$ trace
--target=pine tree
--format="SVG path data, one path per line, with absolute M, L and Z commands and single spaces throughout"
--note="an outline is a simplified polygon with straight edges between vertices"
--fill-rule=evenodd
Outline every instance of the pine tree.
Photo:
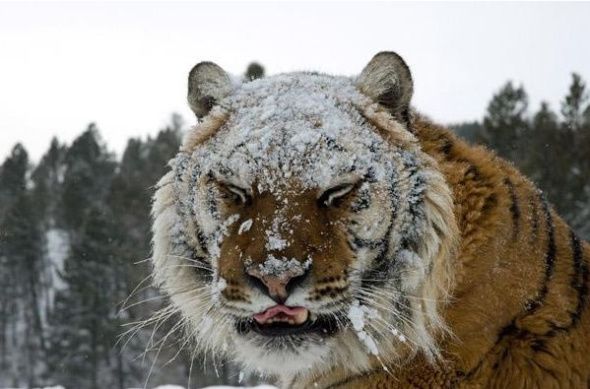
M 572 130 L 576 130 L 582 126 L 587 109 L 588 96 L 586 90 L 586 86 L 580 75 L 576 73 L 572 73 L 572 82 L 569 89 L 569 92 L 562 103 L 561 108 L 561 112 L 564 119 L 564 124 Z
M 572 211 L 572 200 L 575 195 L 572 191 L 572 168 L 575 163 L 575 156 L 571 151 L 574 146 L 570 131 L 565 131 L 556 114 L 552 111 L 547 103 L 543 101 L 539 111 L 533 116 L 530 135 L 527 139 L 527 146 L 522 153 L 523 164 L 522 169 L 544 192 L 549 201 L 553 204 L 564 217 L 569 218 Z
M 183 125 L 180 116 L 173 115 L 169 126 L 159 132 L 155 139 L 150 138 L 145 142 L 138 139 L 129 140 L 113 183 L 109 199 L 110 206 L 113 210 L 114 224 L 120 238 L 116 244 L 115 262 L 121 276 L 118 283 L 120 287 L 117 292 L 120 301 L 126 300 L 135 288 L 143 281 L 141 286 L 128 301 L 129 308 L 124 307 L 118 317 L 121 323 L 140 320 L 150 316 L 156 310 L 162 307 L 164 300 L 160 298 L 158 291 L 151 287 L 149 280 L 151 270 L 145 259 L 149 257 L 151 249 L 150 243 L 151 231 L 150 206 L 155 184 L 167 169 L 167 163 L 177 152 L 180 140 L 180 132 Z M 170 382 L 178 378 L 178 362 L 168 364 L 166 370 L 158 371 L 159 364 L 156 360 L 141 364 L 143 358 L 137 358 L 143 352 L 151 337 L 153 328 L 149 328 L 144 332 L 139 332 L 131 339 L 127 338 L 117 346 L 126 345 L 119 351 L 118 370 L 121 384 L 132 385 L 143 385 L 153 361 L 158 379 Z M 157 329 L 155 339 L 162 339 L 167 327 L 165 324 Z M 160 359 L 165 361 L 174 356 L 175 350 L 171 354 L 169 349 L 160 354 Z M 149 355 L 152 359 L 156 355 Z
M 64 223 L 71 238 L 70 254 L 65 261 L 63 277 L 65 288 L 57 293 L 54 310 L 51 316 L 52 331 L 51 336 L 52 342 L 48 356 L 50 366 L 49 375 L 57 383 L 64 384 L 68 387 L 82 387 L 96 389 L 102 384 L 112 385 L 109 367 L 113 362 L 111 351 L 116 339 L 118 327 L 114 297 L 115 269 L 113 265 L 113 246 L 114 232 L 112 222 L 112 213 L 106 202 L 115 168 L 115 161 L 102 145 L 95 125 L 90 125 L 88 129 L 73 142 L 66 155 L 62 201 L 64 205 Z
M 63 180 L 65 169 L 65 157 L 67 148 L 54 137 L 49 148 L 31 174 L 31 180 L 33 184 L 31 191 L 37 222 L 41 230 L 40 242 L 43 249 L 42 284 L 42 308 L 41 315 L 44 327 L 48 326 L 47 319 L 52 308 L 55 292 L 61 285 L 59 274 L 63 269 L 63 262 L 69 247 L 69 240 L 64 227 L 62 198 Z
M 471 143 L 475 143 L 479 140 L 483 139 L 482 133 L 483 129 L 481 123 L 477 121 L 473 121 L 471 122 L 467 122 L 451 124 L 449 126 L 457 135 Z
M 33 171 L 31 178 L 34 184 L 33 194 L 40 219 L 44 222 L 46 229 L 57 227 L 63 227 L 63 207 L 61 203 L 63 181 L 65 170 L 65 159 L 67 148 L 63 145 L 54 137 L 51 142 L 49 150 L 42 157 L 39 163 Z
M 40 310 L 42 260 L 40 241 L 40 229 L 31 197 L 27 189 L 27 176 L 29 168 L 27 151 L 20 145 L 16 145 L 2 167 L 0 178 L 0 195 L 3 201 L 0 222 L 0 281 L 3 286 L 3 291 L 0 295 L 0 338 L 2 346 L 0 352 L 0 370 L 5 371 L 10 384 L 31 386 L 37 384 L 37 375 L 45 345 Z
M 520 155 L 519 150 L 524 147 L 523 142 L 529 129 L 526 113 L 528 104 L 528 97 L 523 87 L 515 87 L 509 82 L 502 87 L 498 93 L 494 95 L 488 106 L 486 115 L 483 122 L 484 131 L 481 141 L 493 149 L 501 156 L 514 162 L 518 162 Z
M 564 158 L 571 161 L 568 169 L 560 173 L 568 178 L 567 185 L 562 187 L 567 193 L 568 208 L 566 217 L 571 221 L 572 225 L 582 237 L 590 239 L 590 191 L 590 104 L 586 84 L 578 74 L 573 73 L 569 91 L 561 103 L 561 111 L 563 118 L 562 133 L 569 138 L 571 146 L 566 150 L 562 150 Z
M 89 211 L 95 206 L 99 208 L 104 201 L 110 189 L 110 181 L 116 166 L 114 156 L 106 151 L 102 144 L 95 124 L 90 124 L 85 132 L 80 135 L 73 143 L 66 154 L 66 168 L 64 176 L 62 201 L 64 205 L 64 221 L 67 228 L 75 231 L 79 229 L 87 219 Z

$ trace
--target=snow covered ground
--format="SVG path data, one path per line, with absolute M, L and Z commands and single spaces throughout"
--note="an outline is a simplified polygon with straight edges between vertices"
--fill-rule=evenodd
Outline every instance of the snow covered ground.
M 269 385 L 261 385 L 254 387 L 246 387 L 224 386 L 212 386 L 202 389 L 234 389 L 238 388 L 245 389 L 249 388 L 252 389 L 277 389 L 276 387 Z M 176 385 L 162 385 L 164 386 L 158 386 L 152 389 L 185 389 L 184 387 Z M 50 386 L 52 387 L 34 388 L 35 389 L 66 389 L 62 386 Z M 17 388 L 0 388 L 1 389 L 19 389 Z M 144 389 L 142 388 L 129 388 L 132 389 Z

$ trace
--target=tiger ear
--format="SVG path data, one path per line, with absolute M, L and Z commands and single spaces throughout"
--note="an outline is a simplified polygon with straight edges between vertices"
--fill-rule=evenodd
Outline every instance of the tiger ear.
M 202 118 L 221 100 L 229 95 L 232 89 L 232 83 L 229 75 L 220 67 L 214 63 L 210 62 L 200 62 L 192 68 L 189 73 L 188 82 L 188 91 L 187 100 L 192 111 L 196 114 L 197 118 Z
M 410 121 L 409 107 L 411 98 L 413 93 L 413 83 L 411 74 L 409 68 L 403 59 L 399 55 L 394 52 L 380 52 L 373 57 L 363 70 L 356 80 L 356 85 L 361 92 L 375 101 L 385 108 L 397 119 L 408 125 Z

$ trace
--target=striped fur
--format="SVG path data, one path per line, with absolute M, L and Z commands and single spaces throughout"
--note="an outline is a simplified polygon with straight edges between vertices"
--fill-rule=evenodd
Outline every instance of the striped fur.
M 509 164 L 483 148 L 468 145 L 443 128 L 419 116 L 415 116 L 413 126 L 423 150 L 434 158 L 452 189 L 461 238 L 455 268 L 455 285 L 451 291 L 451 303 L 442 309 L 442 316 L 454 336 L 441 340 L 440 347 L 446 362 L 433 364 L 418 356 L 411 363 L 398 367 L 392 372 L 385 372 L 376 365 L 373 371 L 354 374 L 337 367 L 330 376 L 316 382 L 319 387 L 334 388 L 585 388 L 590 385 L 590 314 L 588 310 L 590 245 L 577 237 L 555 212 L 539 190 Z M 308 382 L 302 388 L 312 385 Z
M 157 284 L 171 297 L 172 308 L 181 313 L 189 340 L 197 350 L 240 363 L 245 368 L 279 378 L 285 387 L 339 387 L 584 387 L 590 380 L 590 317 L 587 309 L 590 248 L 558 216 L 537 188 L 507 163 L 483 148 L 469 146 L 448 131 L 419 116 L 409 117 L 401 106 L 392 111 L 358 91 L 350 79 L 307 73 L 295 73 L 257 81 L 233 91 L 206 114 L 202 122 L 188 134 L 178 155 L 171 163 L 171 171 L 159 182 L 154 204 L 154 273 Z M 283 339 L 270 339 L 247 332 L 245 324 L 253 314 L 275 304 L 246 277 L 246 267 L 264 265 L 269 257 L 309 267 L 309 276 L 289 295 L 288 305 L 305 305 L 310 311 L 336 319 L 337 327 L 331 336 L 294 336 Z M 354 191 L 332 208 L 318 204 L 322 192 L 343 183 L 354 183 Z M 316 131 L 337 123 L 312 151 L 298 151 L 294 134 Z M 233 204 L 225 183 L 249 190 L 247 206 Z M 355 332 L 349 313 L 356 307 L 364 312 L 364 329 Z M 261 135 L 268 135 L 270 147 L 258 155 Z M 286 172 L 284 167 L 301 162 L 301 168 Z M 269 231 L 288 239 L 269 240 Z M 265 128 L 264 134 L 248 135 L 252 129 Z M 348 163 L 359 155 L 365 156 L 361 163 Z

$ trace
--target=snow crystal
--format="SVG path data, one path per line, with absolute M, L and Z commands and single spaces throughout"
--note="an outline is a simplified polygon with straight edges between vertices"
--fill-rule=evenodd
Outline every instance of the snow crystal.
M 248 219 L 241 224 L 238 230 L 238 235 L 240 235 L 245 232 L 248 232 L 252 226 L 253 222 L 253 220 L 252 219 Z
M 364 321 L 364 311 L 361 309 L 358 301 L 356 301 L 349 307 L 348 317 L 356 332 L 363 330 L 365 324 Z
M 221 277 L 219 277 L 219 279 L 215 284 L 214 282 L 213 290 L 214 294 L 218 294 L 225 290 L 227 286 L 227 283 L 225 279 Z
M 176 385 L 162 385 L 155 388 L 153 389 L 184 389 L 184 387 Z
M 289 245 L 288 244 L 287 240 L 281 238 L 281 236 L 271 230 L 267 230 L 266 232 L 267 238 L 266 249 L 269 250 L 281 250 L 287 247 Z
M 237 221 L 239 220 L 240 216 L 239 214 L 234 214 L 230 216 L 222 223 L 221 228 L 222 233 L 227 236 L 228 234 L 227 229 Z
M 213 258 L 219 258 L 220 254 L 220 246 L 225 236 L 229 236 L 228 227 L 229 227 L 239 220 L 240 216 L 239 214 L 233 214 L 226 219 L 219 227 L 219 230 L 215 233 L 215 238 L 210 240 L 208 245 L 208 249 L 210 254 Z
M 297 273 L 302 274 L 310 267 L 312 263 L 312 259 L 308 258 L 305 262 L 302 263 L 295 259 L 290 259 L 289 261 L 286 257 L 278 258 L 270 254 L 268 258 L 264 263 L 258 265 L 261 275 L 268 276 L 268 275 L 275 276 L 279 276 L 288 272 L 291 273 Z

